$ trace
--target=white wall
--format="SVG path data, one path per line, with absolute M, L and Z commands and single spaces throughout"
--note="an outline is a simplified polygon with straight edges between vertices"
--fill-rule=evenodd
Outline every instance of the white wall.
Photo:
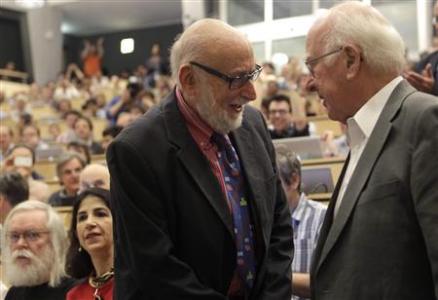
M 182 22 L 185 29 L 195 21 L 205 18 L 205 8 L 204 1 L 202 0 L 193 0 L 189 1 L 181 1 L 182 9 Z
M 61 27 L 62 13 L 55 7 L 46 6 L 41 8 L 30 10 L 27 13 L 28 26 L 31 49 L 30 50 L 35 81 L 40 84 L 44 84 L 56 78 L 62 67 L 62 38 Z

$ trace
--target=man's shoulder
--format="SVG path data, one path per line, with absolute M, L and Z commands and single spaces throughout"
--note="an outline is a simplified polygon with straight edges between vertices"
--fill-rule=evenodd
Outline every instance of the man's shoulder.
M 129 125 L 116 137 L 115 141 L 122 141 L 134 143 L 144 141 L 153 136 L 157 137 L 165 135 L 166 110 L 172 110 L 172 105 L 176 111 L 176 102 L 170 102 L 168 98 L 159 104 L 153 107 L 144 115 L 135 120 L 134 122 Z
M 320 210 L 326 210 L 327 208 L 327 206 L 320 202 L 312 200 L 313 199 L 306 198 L 308 199 L 306 199 L 309 205 L 314 208 Z
M 414 114 L 412 115 L 417 115 L 422 111 L 426 110 L 432 107 L 437 107 L 438 105 L 438 97 L 427 93 L 424 93 L 419 91 L 415 91 L 411 93 L 410 93 L 403 102 L 403 106 L 402 108 L 406 110 L 408 112 Z
M 305 205 L 308 208 L 316 212 L 324 212 L 327 210 L 327 206 L 320 202 L 316 201 L 313 200 L 306 197 L 304 197 Z

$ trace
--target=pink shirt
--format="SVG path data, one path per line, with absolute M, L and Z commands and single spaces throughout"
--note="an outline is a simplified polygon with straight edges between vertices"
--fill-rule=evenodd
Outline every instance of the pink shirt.
M 191 135 L 194 139 L 197 145 L 200 150 L 205 156 L 209 162 L 212 170 L 215 176 L 219 182 L 221 186 L 225 198 L 226 200 L 226 190 L 224 178 L 220 166 L 218 159 L 218 150 L 216 145 L 211 142 L 211 137 L 214 131 L 186 102 L 183 97 L 179 89 L 176 89 L 177 103 L 179 108 L 185 120 Z M 230 204 L 226 201 L 229 208 L 231 212 Z

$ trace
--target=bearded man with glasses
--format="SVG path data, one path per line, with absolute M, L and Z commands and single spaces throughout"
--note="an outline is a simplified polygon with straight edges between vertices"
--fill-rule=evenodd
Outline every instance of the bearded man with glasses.
M 2 233 L 2 262 L 6 283 L 11 286 L 4 300 L 42 299 L 59 300 L 64 300 L 67 292 L 76 282 L 72 279 L 66 277 L 64 269 L 67 246 L 67 238 L 63 222 L 53 208 L 47 204 L 39 201 L 29 200 L 19 204 L 12 209 L 5 221 Z
M 293 249 L 290 215 L 276 170 L 274 149 L 261 113 L 247 104 L 256 98 L 253 82 L 258 78 L 262 68 L 256 64 L 250 43 L 240 32 L 219 20 L 205 19 L 192 24 L 175 42 L 171 51 L 172 73 L 177 84 L 173 92 L 157 106 L 120 133 L 108 148 L 107 160 L 111 176 L 112 207 L 114 212 L 116 241 L 115 248 L 115 299 L 170 299 L 291 300 L 291 264 Z

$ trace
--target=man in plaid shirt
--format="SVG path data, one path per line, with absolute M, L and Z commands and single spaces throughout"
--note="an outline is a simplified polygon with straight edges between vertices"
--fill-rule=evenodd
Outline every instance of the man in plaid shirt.
M 312 255 L 316 245 L 320 229 L 323 222 L 326 210 L 326 206 L 318 202 L 308 199 L 305 194 L 301 192 L 301 163 L 297 155 L 291 151 L 285 148 L 277 148 L 277 160 L 278 168 L 283 187 L 285 191 L 291 212 L 291 219 L 294 236 L 295 253 L 292 265 L 292 273 L 293 271 L 292 282 L 293 300 L 302 300 L 310 298 L 310 278 L 309 274 Z

